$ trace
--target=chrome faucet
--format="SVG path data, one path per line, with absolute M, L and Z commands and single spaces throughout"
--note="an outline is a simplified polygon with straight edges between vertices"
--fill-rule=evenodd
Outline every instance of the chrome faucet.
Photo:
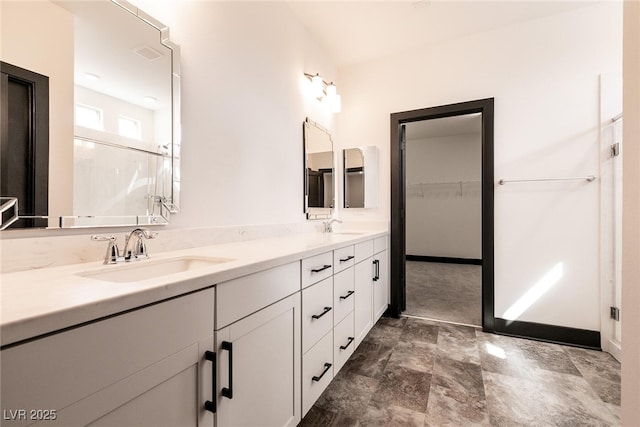
M 98 241 L 109 241 L 104 260 L 104 264 L 113 264 L 133 261 L 149 258 L 145 243 L 143 239 L 151 239 L 156 237 L 157 233 L 145 228 L 136 228 L 126 236 L 124 251 L 121 256 L 117 243 L 117 239 L 114 235 L 108 236 L 91 235 L 91 240 Z M 132 240 L 134 245 L 131 250 L 129 246 Z
M 143 239 L 151 239 L 156 237 L 157 233 L 153 232 L 146 228 L 136 228 L 126 237 L 124 250 L 123 254 L 125 261 L 129 261 L 141 259 L 147 259 L 149 258 L 145 244 Z M 134 245 L 133 250 L 129 249 L 130 240 L 134 240 Z
M 331 219 L 333 220 L 323 222 L 323 232 L 326 233 L 330 233 L 334 230 L 332 228 L 332 224 L 335 222 L 342 223 L 342 221 L 338 219 Z

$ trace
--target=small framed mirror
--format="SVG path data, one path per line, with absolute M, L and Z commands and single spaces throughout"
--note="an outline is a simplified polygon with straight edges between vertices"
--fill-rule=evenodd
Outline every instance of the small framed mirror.
M 378 185 L 378 158 L 377 147 L 373 146 L 367 147 L 343 149 L 343 182 L 344 186 L 343 191 L 344 198 L 343 203 L 344 208 L 373 208 L 377 207 L 378 201 L 378 193 L 377 189 Z
M 333 141 L 330 134 L 325 128 L 307 118 L 303 124 L 304 175 L 304 211 L 309 219 L 325 219 L 330 217 L 333 211 L 335 190 Z

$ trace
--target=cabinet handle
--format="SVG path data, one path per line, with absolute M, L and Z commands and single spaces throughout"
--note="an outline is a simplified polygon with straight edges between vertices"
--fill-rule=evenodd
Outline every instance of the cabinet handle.
M 350 344 L 354 341 L 354 337 L 348 337 L 348 340 L 346 344 L 345 345 L 341 345 L 340 348 L 342 350 L 346 350 Z
M 320 268 L 312 269 L 311 270 L 312 273 L 317 273 L 325 270 L 332 267 L 332 265 L 324 265 L 324 266 Z
M 354 258 L 354 256 L 352 255 L 351 255 L 346 258 L 338 260 L 342 263 L 342 262 L 346 262 Z
M 313 320 L 314 319 L 318 319 L 325 315 L 326 314 L 333 309 L 331 308 L 333 307 L 324 307 L 324 311 L 321 314 L 317 315 L 316 314 L 312 315 Z
M 227 341 L 222 341 L 221 346 L 222 350 L 225 350 L 229 352 L 229 366 L 228 370 L 229 386 L 228 388 L 222 388 L 221 392 L 223 396 L 232 399 L 233 397 L 233 350 L 232 343 Z
M 212 362 L 212 401 L 205 401 L 205 409 L 215 414 L 217 410 L 217 401 L 216 397 L 217 389 L 217 377 L 216 373 L 217 369 L 216 357 L 216 353 L 211 351 L 205 351 L 205 359 Z
M 330 363 L 325 363 L 324 365 L 324 369 L 320 376 L 313 376 L 312 379 L 314 381 L 320 381 L 322 378 L 328 371 L 331 368 L 332 364 Z
M 346 294 L 347 295 L 341 296 L 340 295 L 339 299 L 343 300 L 348 298 L 349 297 L 354 294 L 355 291 L 351 290 Z
M 374 274 L 373 281 L 378 281 L 379 277 L 379 260 L 373 260 L 374 269 L 375 273 Z

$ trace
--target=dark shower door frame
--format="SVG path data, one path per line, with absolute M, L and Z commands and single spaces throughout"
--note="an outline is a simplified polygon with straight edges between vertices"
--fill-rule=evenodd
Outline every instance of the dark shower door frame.
M 391 190 L 391 243 L 390 264 L 391 298 L 388 314 L 397 318 L 406 308 L 406 266 L 405 262 L 406 250 L 406 190 L 405 186 L 406 168 L 405 154 L 406 146 L 404 125 L 413 122 L 477 113 L 481 113 L 482 131 L 482 303 L 482 327 L 485 332 L 495 332 L 494 297 L 494 98 L 476 100 L 396 113 L 391 114 L 391 142 L 390 146 Z

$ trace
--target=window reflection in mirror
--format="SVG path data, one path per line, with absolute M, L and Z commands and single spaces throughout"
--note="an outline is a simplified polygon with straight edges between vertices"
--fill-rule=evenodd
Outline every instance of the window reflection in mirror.
M 172 50 L 160 42 L 159 30 L 153 26 L 144 24 L 138 17 L 128 11 L 109 2 L 92 2 L 60 1 L 61 5 L 74 13 L 75 94 L 76 112 L 75 124 L 73 216 L 117 216 L 160 215 L 159 200 L 171 199 L 171 186 L 166 186 L 162 174 L 170 163 L 167 147 L 171 142 L 172 128 L 171 117 Z M 100 123 L 88 121 L 85 112 L 100 112 Z M 113 31 L 114 28 L 128 28 L 127 32 Z M 101 46 L 100 54 L 96 56 L 96 46 Z
M 305 211 L 308 219 L 317 219 L 330 217 L 334 205 L 334 168 L 333 145 L 331 136 L 327 130 L 313 121 L 306 119 L 303 126 L 303 130 L 305 157 Z
M 46 76 L 53 82 L 50 99 L 50 137 L 43 148 L 49 148 L 51 162 L 40 163 L 31 161 L 29 175 L 35 175 L 35 193 L 43 208 L 29 209 L 29 200 L 19 202 L 20 220 L 26 216 L 43 220 L 41 227 L 80 227 L 151 224 L 166 223 L 170 213 L 177 212 L 179 199 L 180 89 L 179 47 L 170 41 L 168 28 L 127 1 L 52 0 L 27 2 L 0 2 L 3 19 L 20 24 L 1 26 L 4 61 Z M 14 216 L 13 201 L 5 196 L 3 187 L 1 204 L 2 216 Z M 6 176 L 2 183 L 12 189 L 16 184 Z M 47 187 L 39 176 L 52 176 Z M 3 134 L 8 120 L 2 120 Z M 19 220 L 13 227 L 25 227 Z M 36 135 L 46 135 L 40 128 Z

